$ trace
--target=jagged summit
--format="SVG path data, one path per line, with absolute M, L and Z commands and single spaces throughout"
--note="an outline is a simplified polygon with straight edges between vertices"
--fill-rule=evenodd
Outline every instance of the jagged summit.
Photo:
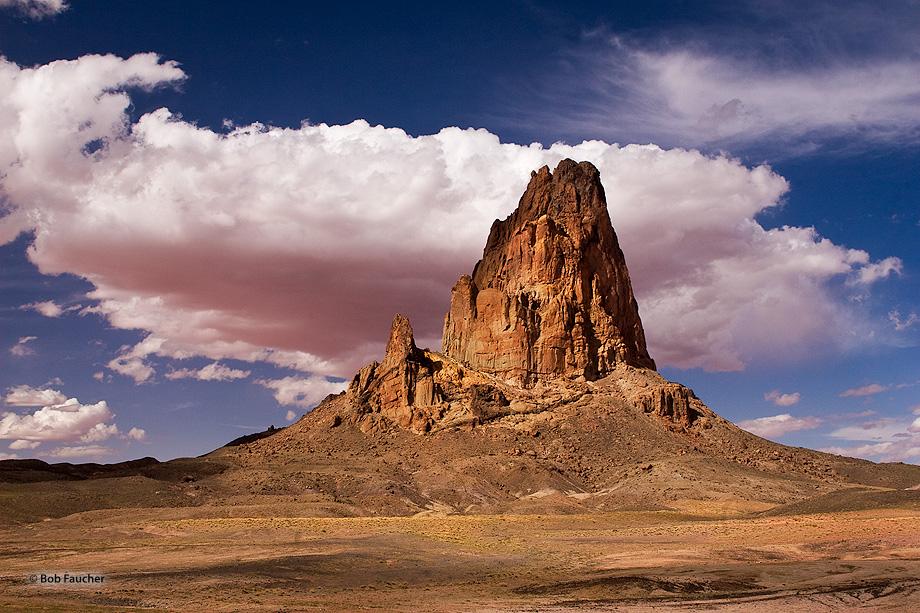
M 348 418 L 366 433 L 386 430 L 392 425 L 421 434 L 461 426 L 473 427 L 508 417 L 540 413 L 589 391 L 584 385 L 617 373 L 635 405 L 677 430 L 705 426 L 709 412 L 687 389 L 658 377 L 646 348 L 644 335 L 624 258 L 607 213 L 605 197 L 597 169 L 589 163 L 563 160 L 552 174 L 547 166 L 534 173 L 517 209 L 506 220 L 494 222 L 483 255 L 472 276 L 464 275 L 453 288 L 450 312 L 446 315 L 442 353 L 417 349 L 409 321 L 400 314 L 394 318 L 384 360 L 362 368 L 353 378 L 347 393 Z
M 568 375 L 594 380 L 608 375 L 618 363 L 653 369 L 655 364 L 648 354 L 643 331 L 624 258 L 609 218 L 605 196 L 598 170 L 588 162 L 577 163 L 566 158 L 552 174 L 546 165 L 534 174 L 515 211 L 506 220 L 494 222 L 484 252 L 472 275 L 461 277 L 452 290 L 451 307 L 445 319 L 442 353 L 475 368 L 528 386 L 538 380 Z

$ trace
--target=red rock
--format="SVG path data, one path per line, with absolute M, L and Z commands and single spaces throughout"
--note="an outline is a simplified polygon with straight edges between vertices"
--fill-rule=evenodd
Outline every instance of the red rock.
M 385 357 L 382 363 L 374 362 L 358 371 L 349 386 L 348 393 L 355 405 L 364 410 L 382 415 L 403 428 L 419 432 L 428 431 L 433 420 L 441 416 L 437 406 L 441 401 L 441 391 L 433 379 L 434 365 L 424 352 L 416 347 L 411 326 L 407 318 L 397 313 L 392 324 Z
M 561 376 L 582 376 L 591 381 L 606 376 L 619 363 L 648 368 L 655 368 L 646 348 L 644 333 L 623 256 L 609 218 L 604 192 L 597 169 L 589 163 L 563 160 L 552 174 L 546 166 L 533 175 L 515 213 L 493 224 L 482 258 L 470 276 L 465 275 L 453 286 L 450 311 L 445 319 L 442 353 L 471 367 L 524 385 Z

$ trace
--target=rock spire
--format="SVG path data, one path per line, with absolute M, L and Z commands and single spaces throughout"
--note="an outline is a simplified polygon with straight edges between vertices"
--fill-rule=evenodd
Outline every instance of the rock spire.
M 453 286 L 450 310 L 445 319 L 442 353 L 473 368 L 500 376 L 506 380 L 528 385 L 540 380 L 562 376 L 582 376 L 590 381 L 608 375 L 618 363 L 653 369 L 655 364 L 647 352 L 644 333 L 623 255 L 609 218 L 598 170 L 588 162 L 577 163 L 566 158 L 552 172 L 545 166 L 533 174 L 516 210 L 506 220 L 494 222 L 484 252 L 472 275 L 465 275 Z

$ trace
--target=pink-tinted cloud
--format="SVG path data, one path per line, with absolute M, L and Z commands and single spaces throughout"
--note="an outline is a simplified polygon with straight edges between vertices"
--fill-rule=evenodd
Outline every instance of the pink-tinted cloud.
M 739 427 L 752 433 L 765 438 L 777 438 L 787 433 L 797 431 L 816 428 L 823 423 L 822 419 L 811 416 L 796 418 L 789 414 L 778 415 L 742 421 L 737 423 Z
M 35 336 L 27 336 L 19 339 L 16 345 L 10 348 L 10 352 L 13 356 L 21 357 L 35 354 L 35 350 L 27 344 L 37 339 Z
M 446 129 L 420 137 L 358 121 L 344 126 L 304 125 L 297 129 L 268 128 L 255 123 L 223 135 L 178 119 L 163 108 L 129 124 L 127 87 L 155 88 L 185 78 L 176 66 L 149 54 L 128 58 L 90 56 L 31 69 L 0 62 L 0 189 L 14 208 L 0 220 L 0 241 L 10 241 L 21 231 L 37 231 L 28 257 L 46 274 L 73 273 L 92 281 L 95 304 L 81 312 L 105 317 L 115 327 L 148 331 L 148 337 L 109 361 L 108 368 L 142 383 L 156 376 L 151 356 L 263 361 L 321 375 L 351 376 L 358 367 L 381 355 L 393 312 L 409 315 L 420 345 L 437 349 L 452 284 L 478 260 L 492 221 L 512 212 L 532 170 L 567 157 L 594 162 L 601 170 L 613 222 L 625 251 L 653 357 L 662 365 L 737 371 L 750 359 L 814 355 L 816 347 L 838 346 L 870 326 L 827 290 L 829 281 L 842 279 L 861 286 L 896 270 L 894 259 L 873 263 L 868 253 L 837 246 L 808 228 L 789 227 L 767 230 L 755 221 L 756 214 L 779 205 L 788 183 L 765 166 L 747 168 L 735 159 L 649 145 L 620 147 L 597 141 L 546 148 L 503 143 L 485 130 Z M 87 143 L 102 143 L 94 153 L 86 153 Z
M 764 395 L 765 400 L 773 402 L 776 406 L 790 406 L 799 402 L 800 398 L 800 393 L 796 392 L 791 394 L 781 394 L 778 390 L 774 390 Z
M 9 444 L 9 449 L 33 449 L 39 446 L 42 443 L 39 441 L 16 440 Z
M 64 313 L 64 309 L 53 301 L 44 301 L 46 302 L 30 303 L 20 308 L 34 310 L 45 316 L 54 318 L 58 317 Z
M 883 392 L 889 389 L 887 386 L 883 386 L 879 384 L 870 384 L 858 388 L 846 390 L 839 395 L 841 397 L 853 397 L 868 396 Z
M 289 406 L 296 406 L 304 408 L 311 408 L 324 399 L 327 395 L 343 391 L 347 386 L 347 382 L 333 382 L 320 377 L 303 377 L 291 376 L 276 380 L 260 380 L 256 382 L 267 388 L 274 390 L 274 397 L 279 404 Z M 294 412 L 288 411 L 288 422 L 293 420 L 289 418 Z
M 22 406 L 26 407 L 39 406 L 45 406 L 65 403 L 67 399 L 66 395 L 59 391 L 47 388 L 36 388 L 26 385 L 21 385 L 9 389 L 3 402 L 8 406 Z

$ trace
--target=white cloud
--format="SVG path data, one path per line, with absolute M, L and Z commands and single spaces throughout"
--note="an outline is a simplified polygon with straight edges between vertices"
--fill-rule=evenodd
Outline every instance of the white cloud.
M 252 373 L 248 370 L 233 369 L 215 362 L 197 370 L 189 369 L 179 369 L 165 374 L 166 378 L 170 379 L 191 378 L 206 381 L 225 381 L 246 378 Z
M 853 397 L 868 396 L 883 392 L 889 389 L 887 386 L 883 386 L 879 384 L 871 384 L 853 389 L 849 389 L 838 395 L 841 397 Z
M 907 429 L 911 433 L 920 433 L 920 417 L 916 418 Z
M 105 425 L 115 417 L 104 401 L 89 405 L 82 405 L 75 399 L 69 399 L 62 403 L 45 406 L 31 414 L 21 415 L 11 412 L 0 413 L 0 439 L 12 439 L 28 441 L 70 441 L 93 442 L 104 440 L 119 432 L 114 424 Z
M 774 390 L 764 395 L 765 400 L 771 401 L 778 406 L 790 406 L 799 402 L 800 398 L 800 393 L 782 394 L 778 390 Z
M 66 403 L 67 397 L 61 392 L 56 390 L 45 388 L 36 388 L 26 385 L 21 385 L 9 389 L 4 401 L 7 406 L 45 406 Z
M 830 437 L 855 441 L 870 441 L 875 442 L 882 441 L 893 442 L 900 438 L 908 437 L 912 424 L 904 420 L 888 418 L 874 420 L 840 428 L 830 433 Z
M 10 353 L 15 356 L 19 357 L 31 355 L 35 355 L 35 350 L 27 344 L 37 339 L 35 336 L 27 336 L 19 339 L 16 345 L 10 348 Z
M 89 443 L 103 441 L 108 439 L 113 436 L 117 436 L 119 433 L 117 426 L 114 424 L 107 425 L 99 422 L 83 435 L 79 437 L 78 441 Z
M 107 363 L 108 368 L 118 373 L 133 378 L 137 384 L 149 381 L 154 377 L 155 371 L 152 366 L 144 360 L 144 357 L 150 354 L 144 351 L 145 343 L 143 342 L 134 347 L 127 346 L 121 347 L 121 352 L 118 356 Z
M 289 422 L 295 421 L 298 417 L 298 415 L 295 411 L 291 410 L 288 410 L 285 419 Z
M 128 432 L 126 436 L 133 439 L 140 441 L 144 440 L 146 437 L 146 432 L 142 429 L 137 428 L 133 426 L 129 432 Z
M 910 328 L 920 322 L 920 318 L 915 312 L 911 312 L 903 321 L 899 312 L 896 310 L 889 313 L 889 319 L 894 325 L 896 331 L 902 331 Z
M 35 19 L 39 19 L 59 13 L 68 8 L 68 3 L 64 0 L 0 0 L 0 7 L 12 7 Z
M 37 447 L 41 444 L 41 441 L 16 440 L 9 444 L 9 449 L 33 449 Z
M 868 284 L 887 277 L 894 273 L 900 275 L 903 269 L 903 262 L 898 258 L 890 257 L 876 263 L 867 263 L 858 270 L 858 277 L 855 281 Z
M 53 458 L 77 458 L 100 457 L 112 454 L 114 450 L 106 446 L 94 445 L 81 445 L 79 446 L 69 446 L 59 447 L 40 455 Z
M 739 427 L 761 437 L 768 438 L 777 438 L 789 432 L 817 428 L 824 420 L 811 416 L 800 418 L 793 417 L 789 414 L 778 415 L 742 421 L 737 423 Z
M 55 318 L 58 317 L 64 313 L 64 309 L 53 301 L 47 301 L 43 302 L 38 302 L 25 305 L 19 308 L 26 309 L 32 309 L 47 317 Z
M 879 462 L 908 462 L 920 460 L 920 436 L 909 436 L 890 441 L 866 443 L 849 447 L 834 446 L 824 447 L 819 450 L 829 453 L 872 460 Z
M 321 377 L 303 377 L 292 376 L 277 380 L 260 380 L 256 382 L 267 388 L 274 390 L 274 397 L 280 405 L 295 406 L 305 408 L 311 408 L 316 405 L 329 394 L 341 392 L 347 387 L 347 383 L 330 381 Z M 288 421 L 291 421 L 290 417 L 293 411 L 288 411 Z
M 920 126 L 920 60 L 915 53 L 917 5 L 911 2 L 862 3 L 810 2 L 805 9 L 801 2 L 776 1 L 768 3 L 736 2 L 724 12 L 735 17 L 708 24 L 683 24 L 673 29 L 645 29 L 630 33 L 598 29 L 590 32 L 553 67 L 553 91 L 541 93 L 538 110 L 514 108 L 517 121 L 539 121 L 592 135 L 689 147 L 722 147 L 736 150 L 750 145 L 787 154 L 806 153 L 825 146 L 840 146 L 840 137 L 846 137 L 847 147 L 916 144 Z
M 321 375 L 347 376 L 382 353 L 393 312 L 409 315 L 421 344 L 437 348 L 452 284 L 478 260 L 492 221 L 512 212 L 533 170 L 567 157 L 594 162 L 602 172 L 612 219 L 627 258 L 653 358 L 661 365 L 725 370 L 741 369 L 750 359 L 812 357 L 819 346 L 839 347 L 870 326 L 828 288 L 832 281 L 876 279 L 894 263 L 872 263 L 869 254 L 835 245 L 809 228 L 789 227 L 766 230 L 755 221 L 756 214 L 778 205 L 789 185 L 766 166 L 747 168 L 736 160 L 677 149 L 666 151 L 652 145 L 620 147 L 597 141 L 550 147 L 504 144 L 487 131 L 446 128 L 436 134 L 417 137 L 360 121 L 345 126 L 305 125 L 293 130 L 251 125 L 222 135 L 181 120 L 162 109 L 128 124 L 126 86 L 151 88 L 185 78 L 177 67 L 148 54 L 127 59 L 93 56 L 28 69 L 0 62 L 0 188 L 16 208 L 0 220 L 0 241 L 9 241 L 22 231 L 37 231 L 29 256 L 43 274 L 72 273 L 93 281 L 96 304 L 81 311 L 101 315 L 116 327 L 149 332 L 139 345 L 125 348 L 107 367 L 142 383 L 156 376 L 149 356 L 264 361 Z M 105 145 L 90 155 L 83 150 L 90 141 Z
M 0 460 L 14 459 L 18 459 L 19 458 L 18 454 L 12 453 L 12 454 L 4 452 L 0 452 Z

